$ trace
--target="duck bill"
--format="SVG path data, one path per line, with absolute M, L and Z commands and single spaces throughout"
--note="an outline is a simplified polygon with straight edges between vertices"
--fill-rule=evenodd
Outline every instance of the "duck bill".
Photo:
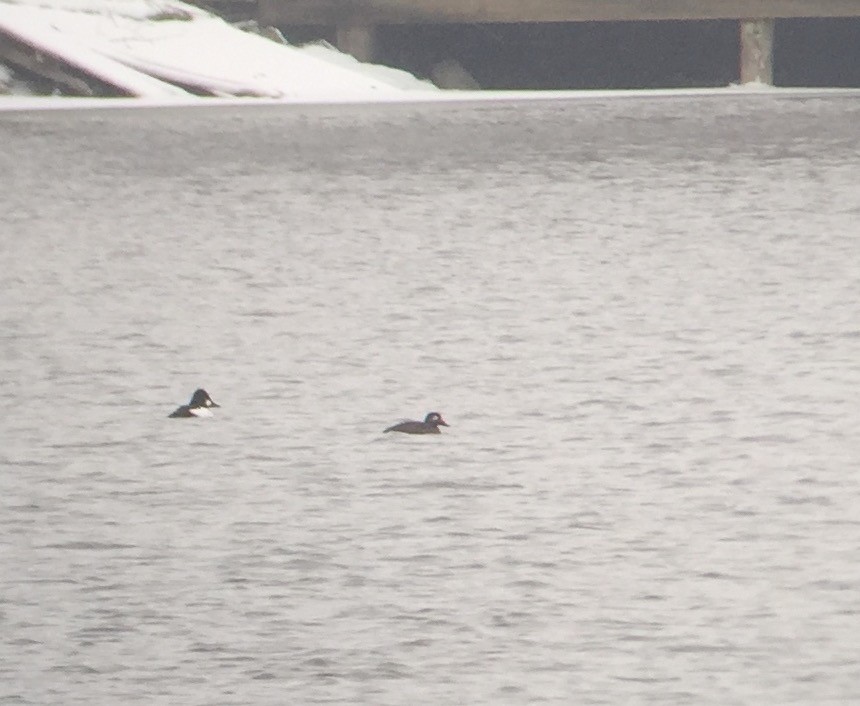
M 446 422 L 445 421 L 440 419 L 437 424 L 448 427 L 451 426 Z

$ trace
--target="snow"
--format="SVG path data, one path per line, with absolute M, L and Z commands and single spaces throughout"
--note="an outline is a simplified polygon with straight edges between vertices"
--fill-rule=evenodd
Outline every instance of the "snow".
M 155 98 L 167 98 L 186 95 L 185 91 L 164 83 L 109 59 L 91 50 L 83 44 L 66 36 L 48 23 L 34 22 L 31 13 L 26 8 L 0 6 L 0 30 L 31 45 L 45 48 L 44 53 L 72 62 L 92 75 L 122 88 L 130 94 Z
M 437 88 L 401 70 L 361 63 L 327 45 L 295 47 L 237 29 L 218 17 L 186 3 L 147 0 L 0 0 L 0 30 L 26 41 L 44 53 L 64 59 L 144 100 L 192 99 L 192 94 L 176 86 L 215 96 L 247 96 L 293 102 L 397 100 L 408 94 L 438 93 Z

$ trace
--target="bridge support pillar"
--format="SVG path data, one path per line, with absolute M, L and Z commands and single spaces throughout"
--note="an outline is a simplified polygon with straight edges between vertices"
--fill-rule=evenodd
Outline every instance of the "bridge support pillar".
M 740 82 L 743 84 L 755 82 L 771 85 L 773 81 L 773 61 L 774 19 L 741 19 L 740 24 Z
M 358 24 L 343 24 L 336 27 L 336 45 L 338 49 L 351 55 L 358 60 L 364 62 L 372 62 L 375 55 L 375 27 Z

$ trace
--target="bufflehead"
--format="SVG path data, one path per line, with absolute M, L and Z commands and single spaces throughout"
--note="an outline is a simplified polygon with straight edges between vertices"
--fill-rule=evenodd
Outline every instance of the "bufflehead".
M 221 407 L 213 401 L 207 392 L 203 389 L 197 389 L 193 394 L 189 404 L 180 406 L 172 413 L 168 417 L 173 418 L 208 417 L 213 415 L 211 408 Z
M 383 433 L 391 432 L 393 431 L 411 434 L 441 434 L 439 426 L 449 426 L 443 419 L 438 412 L 432 412 L 427 414 L 423 422 L 419 421 L 410 420 L 402 422 L 385 429 Z

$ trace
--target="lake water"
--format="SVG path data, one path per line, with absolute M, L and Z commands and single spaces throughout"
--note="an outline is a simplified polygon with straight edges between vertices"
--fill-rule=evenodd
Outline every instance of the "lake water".
M 808 704 L 860 701 L 860 233 L 860 96 L 757 95 L 603 98 L 558 101 L 358 106 L 0 112 L 0 263 L 0 704 Z M 386 425 L 439 410 L 452 426 L 436 437 L 381 434 Z M 201 385 L 223 406 L 212 420 L 167 419 Z

